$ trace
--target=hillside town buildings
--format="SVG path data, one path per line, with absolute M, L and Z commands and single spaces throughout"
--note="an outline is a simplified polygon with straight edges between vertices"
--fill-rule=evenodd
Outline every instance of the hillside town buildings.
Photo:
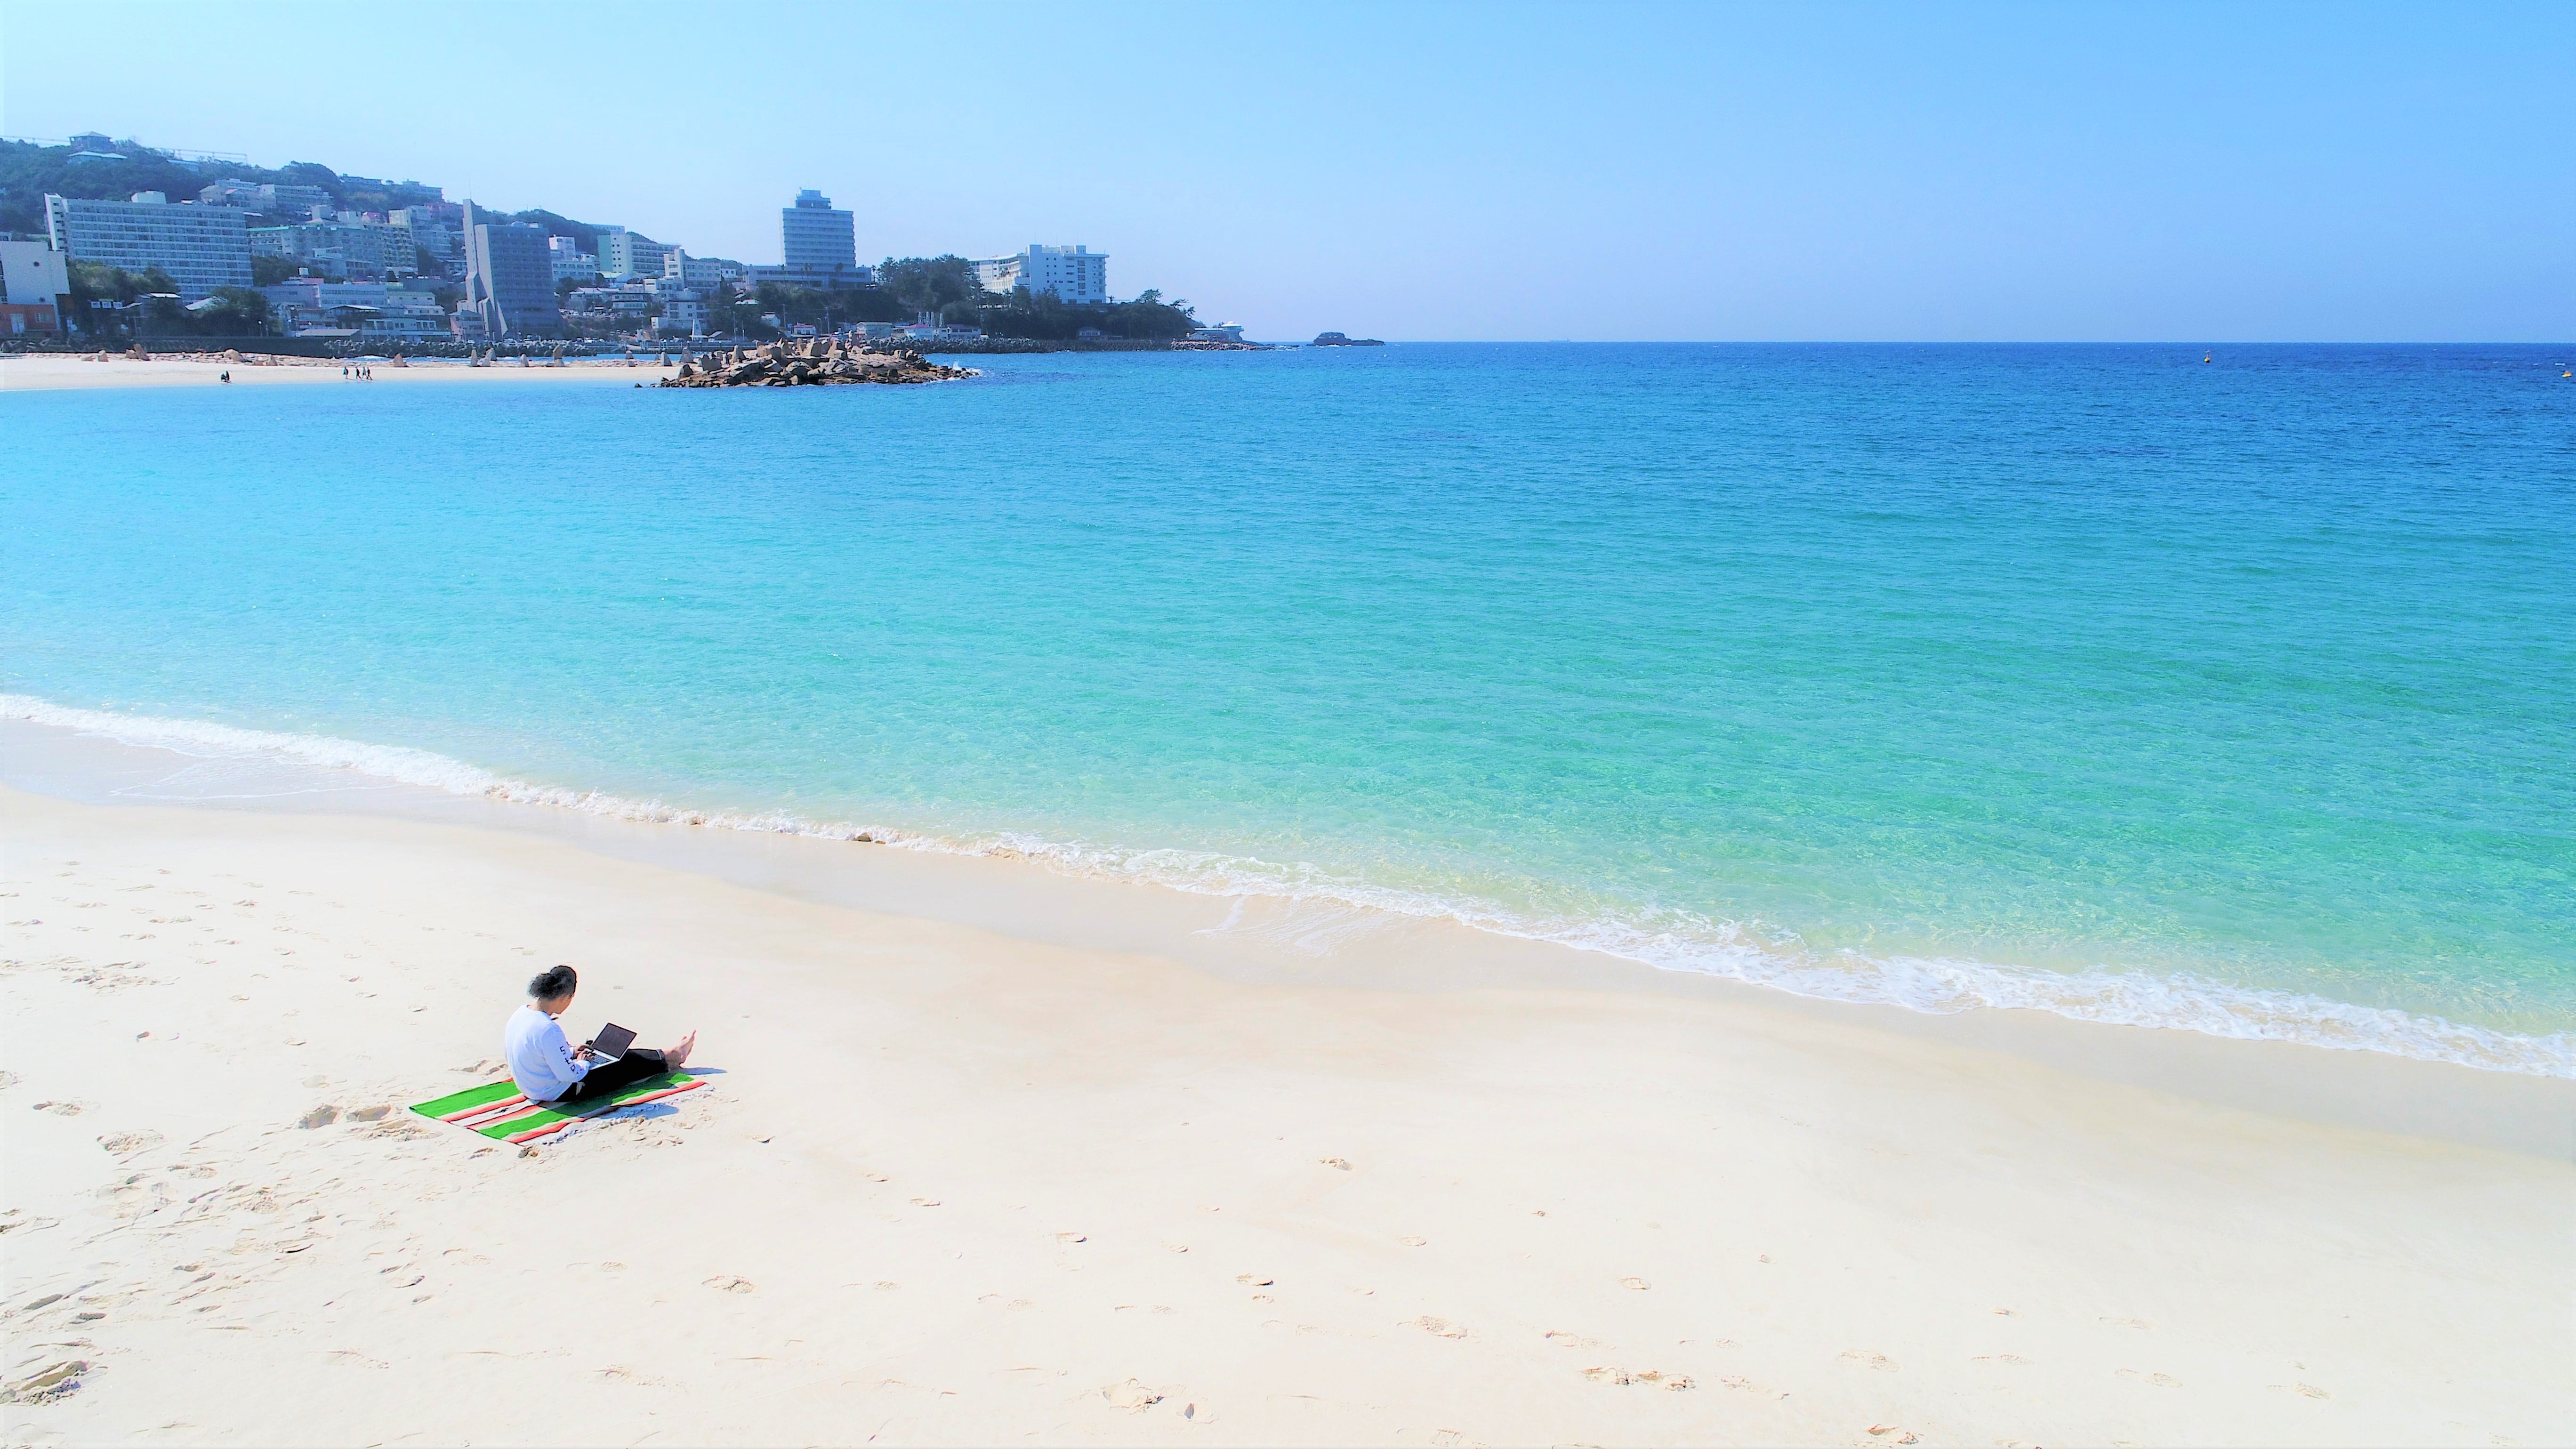
M 802 189 L 779 213 L 780 263 L 750 265 L 696 254 L 625 227 L 513 222 L 416 182 L 321 174 L 336 187 L 255 181 L 215 169 L 241 165 L 237 158 L 174 162 L 211 179 L 178 204 L 159 192 L 138 192 L 121 201 L 47 195 L 44 239 L 0 243 L 0 337 L 90 327 L 94 317 L 67 313 L 75 262 L 168 275 L 188 310 L 214 316 L 237 304 L 208 299 L 217 289 L 256 288 L 269 304 L 267 329 L 281 334 L 426 342 L 444 335 L 472 342 L 603 334 L 699 336 L 734 325 L 734 305 L 754 298 L 766 284 L 828 292 L 874 288 L 877 271 L 859 262 L 856 216 L 816 188 Z M 987 294 L 1030 293 L 1077 305 L 1111 305 L 1105 255 L 1082 245 L 1031 244 L 1018 253 L 973 261 L 973 276 Z M 867 323 L 868 334 L 950 342 L 979 333 L 926 313 L 912 324 Z M 121 160 L 127 151 L 170 162 L 172 156 L 89 133 L 79 154 Z M 760 310 L 762 324 L 788 332 L 793 321 L 771 293 Z M 1238 340 L 1239 327 L 1201 328 L 1200 340 Z M 112 306 L 96 316 L 100 326 L 137 310 Z
M 250 228 L 249 237 L 253 255 L 278 257 L 315 272 L 355 280 L 377 280 L 414 275 L 419 271 L 415 239 L 410 229 L 339 214 L 343 219 L 310 221 L 299 225 Z

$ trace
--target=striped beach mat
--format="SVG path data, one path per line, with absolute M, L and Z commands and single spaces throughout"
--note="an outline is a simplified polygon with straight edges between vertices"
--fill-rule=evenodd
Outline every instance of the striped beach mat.
M 552 1134 L 579 1121 L 701 1087 L 705 1082 L 682 1071 L 644 1079 L 610 1098 L 557 1105 L 529 1101 L 508 1078 L 412 1106 L 410 1110 L 425 1117 L 462 1126 L 485 1136 L 516 1145 Z

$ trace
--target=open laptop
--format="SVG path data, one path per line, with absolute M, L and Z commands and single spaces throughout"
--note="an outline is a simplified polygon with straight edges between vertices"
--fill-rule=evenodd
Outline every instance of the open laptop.
M 636 1036 L 635 1032 L 611 1023 L 604 1026 L 592 1041 L 585 1044 L 594 1052 L 592 1063 L 594 1068 L 612 1063 L 621 1058 L 631 1046 Z

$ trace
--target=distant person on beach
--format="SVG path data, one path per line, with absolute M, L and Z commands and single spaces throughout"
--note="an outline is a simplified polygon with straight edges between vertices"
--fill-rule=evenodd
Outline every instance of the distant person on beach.
M 682 1068 L 694 1047 L 695 1031 L 663 1051 L 631 1047 L 616 1060 L 601 1064 L 590 1045 L 571 1046 L 556 1018 L 571 1007 L 577 987 L 577 973 L 569 965 L 556 965 L 534 977 L 529 986 L 530 1001 L 512 1014 L 505 1030 L 505 1053 L 515 1084 L 533 1102 L 601 1101 L 634 1084 Z

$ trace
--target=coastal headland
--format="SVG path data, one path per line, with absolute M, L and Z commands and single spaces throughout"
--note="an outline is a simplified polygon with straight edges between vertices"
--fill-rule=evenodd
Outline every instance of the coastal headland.
M 1815 1004 L 1425 922 L 1343 920 L 1322 957 L 1295 908 L 1070 879 L 1028 862 L 628 821 L 396 787 L 342 770 L 244 759 L 194 802 L 185 783 L 208 762 L 15 720 L 2 726 L 0 1007 L 6 1018 L 6 1437 L 31 1445 L 161 1436 L 234 1442 L 528 1442 L 1716 1443 L 2181 1442 L 2272 1444 L 2549 1442 L 2576 1392 L 2576 1191 L 2563 1149 L 2568 1083 L 2341 1052 L 2036 1020 L 2048 1052 L 1899 1028 L 1906 1013 Z M 708 1087 L 518 1149 L 409 1114 L 405 1106 L 496 1077 L 500 1022 L 535 969 L 562 960 L 583 972 L 576 1032 L 616 1019 L 653 1039 L 695 1026 Z M 2499 1148 L 2369 1105 L 2375 1092 L 2523 1134 Z M 2123 1081 L 2115 1062 L 2172 1043 L 2163 1075 Z

